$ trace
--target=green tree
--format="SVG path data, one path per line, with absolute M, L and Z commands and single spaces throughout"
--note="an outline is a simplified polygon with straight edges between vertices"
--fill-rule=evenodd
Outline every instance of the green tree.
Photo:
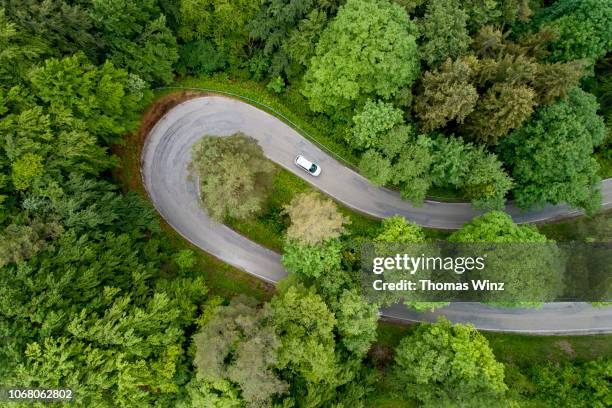
M 180 64 L 187 73 L 198 74 L 210 74 L 223 68 L 227 65 L 227 56 L 218 50 L 212 42 L 206 39 L 199 39 L 185 44 L 180 47 Z
M 432 164 L 430 172 L 433 184 L 439 186 L 450 186 L 458 189 L 462 187 L 469 172 L 469 168 L 475 164 L 472 161 L 472 152 L 473 148 L 471 144 L 465 143 L 461 137 L 447 137 L 441 134 L 433 135 L 434 138 L 433 153 L 437 159 Z
M 589 59 L 591 64 L 598 58 L 603 56 L 612 49 L 612 8 L 612 0 L 560 0 L 543 10 L 541 22 L 544 26 L 552 28 L 559 33 L 558 38 L 549 45 L 552 51 L 552 59 L 558 61 L 569 61 L 584 58 Z
M 32 180 L 42 175 L 44 171 L 44 167 L 41 156 L 31 153 L 27 153 L 12 163 L 12 176 L 13 184 L 17 190 L 24 190 L 30 187 Z
M 231 300 L 230 305 L 216 307 L 213 315 L 199 333 L 193 337 L 196 350 L 194 362 L 197 369 L 197 378 L 202 381 L 213 384 L 226 380 L 237 385 L 244 400 L 254 406 L 269 403 L 273 395 L 284 394 L 288 385 L 278 378 L 272 369 L 277 363 L 277 353 L 281 343 L 274 331 L 266 322 L 269 317 L 270 309 L 257 309 L 254 300 L 239 296 Z
M 471 41 L 466 25 L 468 17 L 467 13 L 462 9 L 460 0 L 433 0 L 427 3 L 424 16 L 419 22 L 419 26 L 420 30 L 423 34 L 424 40 L 421 49 L 422 58 L 431 66 L 437 65 L 445 61 L 449 58 L 453 60 L 465 53 L 468 49 Z
M 295 241 L 289 241 L 284 245 L 283 250 L 282 263 L 289 272 L 295 274 L 304 281 L 311 282 L 330 274 L 338 273 L 341 269 L 342 253 L 342 247 L 340 243 L 337 239 L 329 239 L 325 242 L 313 245 L 307 245 L 301 244 Z
M 442 317 L 436 324 L 421 324 L 414 333 L 402 339 L 396 350 L 395 364 L 396 380 L 404 389 L 408 397 L 416 397 L 426 407 L 499 406 L 507 388 L 504 382 L 504 365 L 496 361 L 485 337 L 469 325 L 453 325 Z
M 282 58 L 282 53 L 280 56 L 272 58 L 271 69 L 273 73 L 283 68 L 288 76 L 296 76 L 309 67 L 312 58 L 315 54 L 318 41 L 321 34 L 329 21 L 327 12 L 319 9 L 315 9 L 308 14 L 305 18 L 301 20 L 297 26 L 290 31 L 287 40 L 282 44 L 281 51 L 286 53 L 288 58 Z
M 295 76 L 303 70 L 309 63 L 310 58 L 314 55 L 315 49 L 319 36 L 327 24 L 329 15 L 334 15 L 341 1 L 331 0 L 264 0 L 260 9 L 249 23 L 250 34 L 252 38 L 263 43 L 263 53 L 269 60 L 269 76 L 276 76 L 284 73 L 287 77 Z
M 326 240 L 339 237 L 344 231 L 344 225 L 348 224 L 349 220 L 339 212 L 337 207 L 334 202 L 323 197 L 318 192 L 310 192 L 297 194 L 285 208 L 285 211 L 291 220 L 291 224 L 287 230 L 287 239 L 294 240 L 303 245 L 314 245 L 319 244 Z
M 402 122 L 402 114 L 401 110 L 394 107 L 391 103 L 387 103 L 380 100 L 376 102 L 368 100 L 361 111 L 353 117 L 354 126 L 351 131 L 351 136 L 348 142 L 356 148 L 369 148 L 380 144 L 378 140 L 381 134 L 387 132 L 396 125 Z
M 252 20 L 262 4 L 262 0 L 240 0 L 236 1 L 220 0 L 179 0 L 179 8 L 180 12 L 178 34 L 181 39 L 188 41 L 206 39 L 212 41 L 220 52 L 230 56 L 231 62 L 235 63 L 246 54 L 244 48 L 247 44 L 249 35 L 248 23 Z
M 451 121 L 462 123 L 473 110 L 478 99 L 478 92 L 472 81 L 478 61 L 473 57 L 467 57 L 455 61 L 447 60 L 438 70 L 425 72 L 422 79 L 422 88 L 415 98 L 415 111 L 421 122 L 421 127 L 426 133 L 444 126 Z
M 547 242 L 547 238 L 538 232 L 536 228 L 530 225 L 519 225 L 515 224 L 509 215 L 500 211 L 492 211 L 475 218 L 470 222 L 463 225 L 461 229 L 453 233 L 449 238 L 449 242 L 474 243 L 542 243 Z
M 70 57 L 46 60 L 44 66 L 34 69 L 30 74 L 32 89 L 57 124 L 66 124 L 69 129 L 77 129 L 90 132 L 109 144 L 135 127 L 138 119 L 138 111 L 142 102 L 142 95 L 130 91 L 130 77 L 125 70 L 118 69 L 109 61 L 97 67 L 90 63 L 82 53 Z M 70 117 L 83 120 L 85 128 L 76 126 Z
M 482 209 L 502 209 L 506 201 L 506 196 L 514 185 L 512 178 L 506 172 L 503 167 L 502 163 L 496 155 L 487 151 L 483 148 L 474 148 L 466 155 L 466 159 L 470 164 L 467 171 L 461 188 L 475 206 Z
M 408 221 L 402 216 L 397 215 L 383 220 L 380 232 L 378 234 L 374 239 L 375 242 L 402 243 L 423 243 L 426 241 L 426 237 L 421 227 L 414 223 Z
M 119 407 L 145 407 L 171 400 L 178 391 L 179 377 L 174 376 L 185 368 L 181 367 L 185 326 L 194 319 L 200 302 L 207 292 L 202 279 L 195 280 L 179 278 L 172 284 L 152 280 L 158 275 L 162 257 L 158 251 L 159 242 L 140 240 L 138 230 L 118 235 L 100 228 L 96 234 L 77 235 L 74 230 L 68 230 L 50 242 L 54 250 L 42 251 L 27 261 L 5 265 L 0 274 L 0 286 L 9 290 L 0 305 L 0 318 L 6 346 L 0 350 L 0 377 L 10 382 L 11 386 L 42 387 L 81 389 L 74 401 L 82 406 Z
M 196 261 L 196 255 L 192 250 L 188 249 L 184 249 L 175 254 L 174 261 L 177 265 L 181 271 L 187 271 L 191 269 L 195 265 Z
M 431 139 L 423 135 L 419 135 L 413 143 L 406 146 L 399 155 L 393 168 L 392 183 L 400 188 L 400 192 L 403 198 L 410 199 L 413 203 L 418 205 L 423 202 L 427 192 L 431 185 L 431 178 L 429 171 L 434 160 L 431 149 L 432 145 Z
M 362 156 L 359 166 L 364 175 L 370 179 L 374 184 L 383 185 L 391 181 L 393 174 L 393 164 L 396 163 L 398 156 L 407 145 L 414 143 L 414 131 L 412 125 L 397 125 L 387 132 L 382 133 L 376 141 L 376 149 L 368 149 Z
M 3 6 L 11 20 L 19 26 L 23 36 L 28 38 L 36 37 L 36 42 L 40 44 L 48 56 L 56 56 L 60 57 L 78 52 L 83 52 L 94 61 L 98 61 L 104 45 L 100 35 L 94 28 L 92 19 L 87 9 L 82 5 L 60 0 L 47 0 L 43 1 L 31 0 L 4 0 Z
M 185 387 L 187 394 L 187 399 L 179 402 L 176 408 L 199 408 L 203 407 L 224 408 L 233 408 L 244 407 L 247 402 L 239 396 L 239 389 L 227 380 L 221 380 L 210 382 L 198 380 L 194 378 Z
M 275 171 L 274 167 L 265 157 L 261 148 L 254 139 L 241 133 L 237 133 L 228 137 L 205 136 L 193 146 L 190 167 L 191 172 L 198 177 L 201 190 L 201 199 L 210 216 L 220 222 L 226 217 L 245 219 L 260 211 L 267 197 L 272 185 L 272 178 Z
M 529 369 L 529 376 L 535 389 L 534 399 L 550 406 L 570 406 L 580 408 L 609 406 L 612 402 L 609 388 L 609 383 L 611 379 L 612 363 L 611 359 L 602 358 L 584 363 L 573 362 L 558 364 L 548 363 L 535 365 Z
M 414 24 L 400 7 L 385 0 L 348 0 L 346 4 L 339 9 L 336 19 L 331 22 L 322 33 L 310 66 L 304 77 L 303 93 L 308 97 L 311 108 L 315 111 L 338 115 L 342 111 L 364 103 L 367 98 L 377 98 L 388 99 L 395 95 L 400 88 L 410 86 L 416 78 L 419 70 L 417 47 L 415 40 L 417 30 Z
M 278 352 L 278 360 L 276 366 L 290 384 L 294 385 L 293 390 L 294 398 L 302 403 L 306 403 L 314 396 L 314 401 L 332 397 L 336 386 L 344 382 L 340 372 L 341 367 L 335 352 L 335 340 L 334 329 L 336 325 L 336 319 L 319 295 L 315 294 L 314 289 L 307 289 L 300 285 L 289 287 L 277 296 L 273 298 L 269 305 L 272 315 L 272 324 L 281 342 Z
M 543 302 L 555 300 L 562 293 L 565 268 L 565 260 L 563 255 L 555 244 L 542 235 L 533 226 L 517 226 L 505 212 L 494 211 L 476 218 L 449 237 L 449 242 L 472 244 L 462 249 L 468 252 L 488 251 L 485 269 L 468 277 L 470 279 L 488 279 L 493 282 L 505 282 L 504 294 L 489 293 L 482 294 L 481 298 L 487 301 L 497 303 L 503 306 L 513 306 L 524 307 L 537 306 Z M 494 246 L 489 250 L 481 244 L 505 244 Z
M 332 306 L 337 320 L 337 330 L 340 336 L 340 344 L 350 352 L 363 359 L 377 336 L 378 308 L 376 305 L 366 302 L 362 297 L 358 290 L 344 290 L 340 295 L 337 302 Z
M 592 213 L 600 206 L 599 179 L 597 175 L 598 165 L 592 156 L 594 147 L 602 143 L 606 131 L 603 121 L 597 114 L 598 105 L 594 97 L 579 89 L 573 89 L 568 96 L 552 105 L 539 109 L 531 122 L 522 128 L 515 131 L 502 142 L 501 149 L 503 161 L 512 167 L 512 176 L 516 183 L 514 193 L 517 204 L 524 208 L 552 203 L 566 202 L 575 207 L 581 207 Z
M 137 2 L 129 2 L 114 0 L 92 0 L 92 5 L 90 13 L 97 29 L 101 31 L 103 39 L 107 45 L 109 57 L 114 64 L 138 76 L 149 83 L 158 84 L 165 84 L 171 82 L 173 77 L 172 67 L 178 59 L 176 40 L 170 29 L 166 25 L 166 17 L 161 12 L 155 0 L 141 0 Z
M 0 80 L 3 86 L 13 85 L 25 79 L 31 66 L 38 61 L 45 49 L 43 42 L 37 38 L 27 34 L 14 23 L 10 21 L 3 8 L 0 8 Z
M 14 224 L 9 224 L 0 235 L 0 267 L 10 263 L 22 262 L 33 257 L 41 250 L 50 250 L 54 248 L 51 241 L 59 235 L 63 230 L 62 226 L 56 222 L 44 223 L 34 218 L 24 225 Z
M 511 130 L 519 128 L 531 115 L 536 102 L 536 94 L 532 88 L 522 85 L 513 86 L 502 82 L 491 87 L 484 96 L 480 98 L 473 112 L 469 115 L 464 127 L 464 132 L 470 138 L 485 144 L 494 145 Z
M 502 25 L 507 24 L 511 26 L 518 20 L 523 22 L 527 22 L 532 14 L 530 7 L 529 1 L 525 0 L 468 0 L 462 3 L 463 8 L 465 9 L 469 16 L 468 26 L 472 31 L 476 31 L 484 25 Z
M 362 156 L 360 160 L 359 167 L 361 174 L 368 178 L 370 182 L 375 185 L 382 186 L 391 180 L 393 174 L 393 170 L 391 161 L 381 153 L 374 149 L 368 149 Z

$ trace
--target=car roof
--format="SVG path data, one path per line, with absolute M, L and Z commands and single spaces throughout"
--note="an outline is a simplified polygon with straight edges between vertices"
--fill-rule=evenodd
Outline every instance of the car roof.
M 300 155 L 296 158 L 296 163 L 308 169 L 309 168 L 311 167 L 313 163 L 306 159 L 304 156 Z

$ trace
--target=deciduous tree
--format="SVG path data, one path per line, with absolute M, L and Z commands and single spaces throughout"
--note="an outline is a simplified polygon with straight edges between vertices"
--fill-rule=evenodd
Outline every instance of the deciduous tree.
M 384 133 L 386 133 L 396 125 L 402 122 L 402 114 L 401 110 L 396 108 L 390 103 L 368 100 L 361 111 L 353 117 L 354 126 L 353 126 L 349 143 L 357 148 L 369 148 L 381 144 L 378 140 Z
M 400 88 L 411 85 L 416 78 L 419 70 L 417 46 L 415 39 L 417 32 L 415 25 L 398 5 L 390 3 L 386 0 L 348 0 L 346 4 L 339 9 L 336 19 L 331 22 L 322 33 L 310 66 L 304 77 L 303 93 L 308 97 L 311 108 L 318 112 L 325 112 L 332 115 L 361 104 L 368 98 L 390 99 Z
M 512 167 L 512 175 L 516 182 L 514 193 L 517 204 L 524 208 L 552 203 L 566 202 L 575 207 L 580 207 L 592 212 L 600 206 L 599 179 L 597 173 L 598 165 L 592 156 L 594 147 L 602 142 L 606 132 L 604 122 L 597 114 L 598 105 L 594 97 L 579 89 L 573 89 L 566 98 L 552 105 L 541 108 L 537 111 L 532 122 L 514 132 L 504 140 L 501 149 L 505 162 Z
M 329 239 L 324 242 L 312 245 L 307 245 L 301 244 L 295 241 L 288 241 L 283 248 L 282 263 L 289 272 L 295 274 L 302 280 L 309 283 L 317 280 L 325 275 L 340 273 L 342 257 L 341 253 L 342 249 L 340 242 L 336 239 Z
M 290 204 L 285 207 L 285 211 L 291 220 L 291 224 L 287 230 L 287 238 L 291 240 L 295 240 L 303 245 L 314 245 L 319 244 L 328 239 L 338 237 L 345 231 L 343 226 L 350 221 L 339 212 L 337 207 L 331 200 L 324 198 L 317 192 L 310 192 L 308 193 L 302 193 L 294 197 Z
M 552 59 L 558 61 L 570 61 L 583 58 L 589 59 L 591 64 L 598 58 L 603 56 L 612 49 L 612 9 L 612 0 L 560 0 L 544 10 L 540 22 L 546 27 L 551 27 L 559 33 L 559 37 L 549 45 L 552 51 Z
M 483 293 L 481 299 L 505 306 L 524 307 L 537 306 L 546 301 L 553 301 L 562 293 L 565 268 L 565 260 L 557 246 L 533 227 L 516 225 L 507 213 L 495 211 L 476 218 L 449 237 L 450 242 L 468 244 L 493 243 L 498 244 L 488 251 L 485 268 L 482 272 L 474 274 L 468 279 L 488 279 L 493 282 L 505 282 L 504 294 Z M 467 253 L 486 249 L 481 244 L 463 248 Z
M 337 329 L 340 336 L 340 343 L 344 348 L 358 357 L 363 358 L 369 350 L 377 335 L 376 331 L 378 319 L 378 308 L 375 304 L 369 303 L 363 299 L 358 290 L 344 290 L 333 306 L 334 311 L 337 322 Z
M 281 344 L 279 338 L 267 323 L 269 316 L 269 309 L 257 309 L 254 300 L 239 296 L 233 299 L 228 306 L 218 306 L 200 332 L 195 335 L 194 340 L 196 351 L 194 362 L 197 368 L 198 379 L 206 384 L 214 384 L 224 381 L 229 381 L 237 385 L 243 399 L 251 405 L 263 405 L 270 402 L 272 396 L 285 393 L 288 385 L 278 378 L 273 371 L 278 359 L 277 352 Z
M 471 326 L 453 325 L 442 317 L 436 324 L 421 324 L 414 333 L 404 338 L 397 347 L 395 361 L 396 381 L 403 386 L 408 397 L 415 397 L 426 407 L 453 406 L 484 406 L 499 405 L 507 388 L 504 382 L 504 365 L 496 361 L 487 340 Z
M 254 139 L 240 133 L 227 137 L 205 136 L 193 146 L 190 167 L 191 171 L 199 178 L 202 202 L 212 218 L 221 222 L 226 217 L 244 219 L 260 211 L 272 186 L 272 178 L 275 171 L 274 167 L 265 157 L 261 148 Z
M 383 220 L 380 232 L 374 239 L 375 242 L 402 243 L 422 243 L 426 241 L 426 238 L 421 227 L 414 223 L 408 221 L 402 216 L 397 215 L 390 218 Z

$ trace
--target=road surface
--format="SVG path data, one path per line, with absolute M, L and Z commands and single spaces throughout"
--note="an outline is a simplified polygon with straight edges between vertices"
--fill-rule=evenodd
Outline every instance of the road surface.
M 456 229 L 480 213 L 468 203 L 444 203 L 428 201 L 418 208 L 401 199 L 397 192 L 374 186 L 356 172 L 344 166 L 277 118 L 244 102 L 221 96 L 207 96 L 189 100 L 177 106 L 162 117 L 150 132 L 143 148 L 141 169 L 144 185 L 154 205 L 166 221 L 184 237 L 195 245 L 224 261 L 264 280 L 273 283 L 287 275 L 280 261 L 280 255 L 253 242 L 225 226 L 211 221 L 201 206 L 195 181 L 189 178 L 188 166 L 192 145 L 204 135 L 227 136 L 239 131 L 257 139 L 267 157 L 307 181 L 346 206 L 374 217 L 385 218 L 398 214 L 425 227 Z M 440 312 L 454 322 L 473 322 L 477 328 L 487 330 L 556 334 L 582 334 L 612 332 L 612 308 L 596 308 L 584 303 L 551 303 L 538 310 L 499 309 L 479 304 L 454 303 L 434 313 L 417 313 L 398 305 L 382 312 L 386 316 L 409 321 L 435 320 Z M 516 222 L 537 222 L 577 215 L 581 213 L 564 205 L 526 212 L 509 205 L 506 209 Z M 299 153 L 321 165 L 323 172 L 315 179 L 297 168 L 292 161 Z M 603 208 L 612 208 L 612 180 L 605 180 L 602 186 Z

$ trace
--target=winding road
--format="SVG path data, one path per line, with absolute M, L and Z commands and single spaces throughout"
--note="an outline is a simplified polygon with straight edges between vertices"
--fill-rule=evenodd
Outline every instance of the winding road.
M 267 157 L 302 178 L 344 205 L 374 217 L 385 218 L 398 214 L 423 226 L 446 229 L 456 229 L 480 213 L 468 203 L 445 203 L 428 201 L 418 208 L 401 199 L 397 192 L 374 186 L 365 178 L 337 161 L 277 118 L 245 102 L 222 96 L 205 96 L 189 100 L 173 108 L 160 119 L 150 132 L 143 148 L 141 173 L 145 187 L 155 207 L 166 221 L 185 238 L 200 248 L 226 262 L 273 284 L 287 275 L 280 261 L 280 255 L 251 241 L 227 227 L 210 220 L 205 210 L 201 207 L 195 180 L 189 180 L 188 162 L 190 162 L 192 145 L 204 135 L 227 136 L 239 131 L 257 139 Z M 537 310 L 513 309 L 500 309 L 477 303 L 454 303 L 433 313 L 418 313 L 399 305 L 382 310 L 383 316 L 406 321 L 434 321 L 441 313 L 454 322 L 472 323 L 481 330 L 547 334 L 579 334 L 612 333 L 612 307 L 595 308 L 585 303 L 550 303 Z M 579 211 L 564 205 L 548 206 L 539 210 L 525 212 L 509 204 L 505 210 L 519 223 L 537 222 L 578 215 Z M 323 172 L 315 179 L 294 166 L 293 161 L 298 152 L 321 165 Z M 612 208 L 612 179 L 602 182 L 603 208 Z

